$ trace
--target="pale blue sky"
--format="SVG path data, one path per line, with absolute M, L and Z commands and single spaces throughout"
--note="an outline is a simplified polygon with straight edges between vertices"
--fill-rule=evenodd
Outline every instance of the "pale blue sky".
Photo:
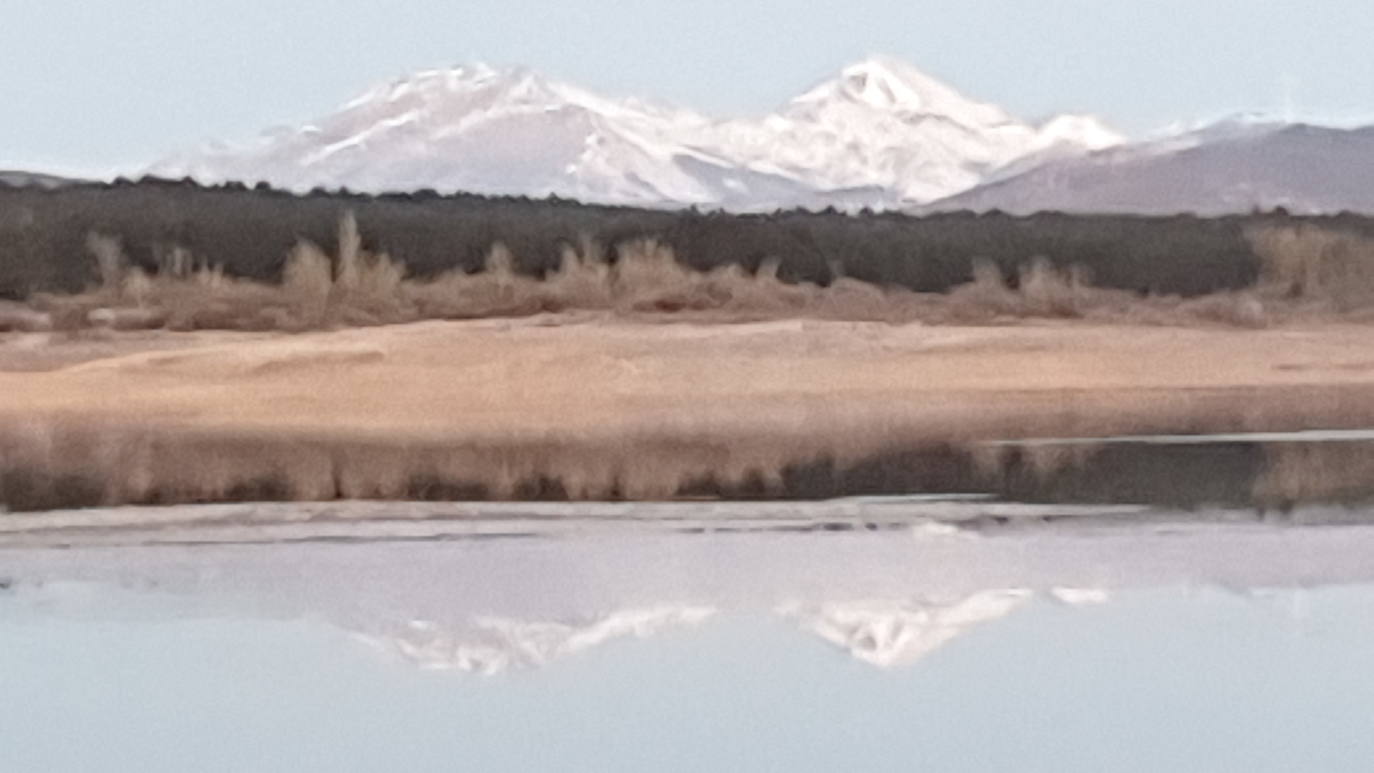
M 213 3 L 184 0 L 2 0 L 0 23 L 0 166 L 87 172 L 144 165 L 171 151 L 211 139 L 246 140 L 268 126 L 297 123 L 329 111 L 368 86 L 418 69 L 474 61 L 528 65 L 547 74 L 612 94 L 636 94 L 723 114 L 764 112 L 849 62 L 875 52 L 901 57 L 971 94 L 1031 118 L 1063 110 L 1093 110 L 1131 133 L 1243 109 L 1281 112 L 1290 98 L 1303 116 L 1350 121 L 1374 114 L 1374 7 L 1366 0 L 1159 0 L 1128 2 L 1109 0 L 968 0 L 935 3 L 916 0 L 625 2 L 598 0 L 447 2 L 443 0 L 233 0 Z

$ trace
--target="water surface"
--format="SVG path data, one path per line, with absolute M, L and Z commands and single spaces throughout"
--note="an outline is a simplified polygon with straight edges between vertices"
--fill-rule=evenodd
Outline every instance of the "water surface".
M 8 770 L 1033 770 L 1363 770 L 1374 751 L 1374 670 L 1365 665 L 1374 630 L 1374 527 L 1249 522 L 1190 524 L 1168 520 L 975 531 L 928 524 L 873 531 L 600 530 L 472 539 L 11 547 L 0 551 L 0 768 Z

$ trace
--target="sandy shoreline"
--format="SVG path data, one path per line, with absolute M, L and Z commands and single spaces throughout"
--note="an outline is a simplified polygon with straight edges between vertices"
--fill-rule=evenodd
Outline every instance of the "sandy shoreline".
M 1186 414 L 1191 403 L 1238 392 L 1265 403 L 1271 395 L 1312 399 L 1253 406 L 1257 423 L 1338 418 L 1319 402 L 1331 398 L 1348 410 L 1374 395 L 1374 337 L 1364 325 L 1330 325 L 1262 330 L 1098 326 L 1085 324 L 960 327 L 894 326 L 877 323 L 798 321 L 722 325 L 652 324 L 581 317 L 565 323 L 551 317 L 514 321 L 434 322 L 289 336 L 260 336 L 160 333 L 109 344 L 113 357 L 79 344 L 48 344 L 57 363 L 65 346 L 80 361 L 47 371 L 5 372 L 5 363 L 23 360 L 0 344 L 0 419 L 73 415 L 91 421 L 224 429 L 341 433 L 538 437 L 554 433 L 608 433 L 675 428 L 766 430 L 771 427 L 863 417 L 931 419 L 963 412 L 1036 415 L 1075 402 L 1091 413 L 1137 415 L 1160 411 Z
M 898 449 L 1007 437 L 1271 431 L 1374 426 L 1374 338 L 1363 325 L 1326 325 L 1255 330 L 1042 324 L 995 327 L 945 327 L 806 320 L 740 324 L 665 324 L 583 315 L 577 317 L 440 322 L 293 335 L 147 333 L 104 342 L 48 343 L 44 371 L 14 337 L 0 343 L 0 459 L 56 488 L 64 474 L 133 480 L 99 502 L 244 498 L 411 497 L 418 489 L 440 498 L 459 498 L 473 481 L 497 499 L 551 492 L 570 497 L 664 497 L 703 481 L 768 480 L 788 465 L 823 458 L 842 465 Z

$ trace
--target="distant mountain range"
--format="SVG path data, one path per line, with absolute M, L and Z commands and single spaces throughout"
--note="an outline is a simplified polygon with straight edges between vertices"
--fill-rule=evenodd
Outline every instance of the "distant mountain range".
M 921 210 L 997 210 L 1020 214 L 1045 211 L 1215 215 L 1281 207 L 1299 215 L 1346 211 L 1374 213 L 1374 127 L 1349 130 L 1306 125 L 1229 120 L 1204 129 L 1158 140 L 1119 146 L 1083 156 L 1051 160 L 1016 174 L 998 178 L 925 207 Z
M 0 185 L 15 187 L 24 187 L 35 186 L 49 189 L 71 184 L 76 181 L 71 179 L 48 174 L 11 170 L 0 170 Z
M 537 668 L 619 638 L 645 639 L 677 629 L 693 628 L 719 617 L 716 607 L 663 604 L 612 611 L 593 618 L 542 621 L 480 616 L 460 625 L 442 625 L 419 619 L 401 625 L 391 624 L 353 634 L 356 639 L 429 670 L 450 670 L 494 674 L 513 669 Z M 909 666 L 981 625 L 1002 619 L 1033 600 L 1076 607 L 1106 603 L 1110 594 L 1103 589 L 1055 587 L 1041 593 L 1024 588 L 988 589 L 964 597 L 856 600 L 807 604 L 791 602 L 776 607 L 774 614 L 827 641 L 863 663 L 882 668 Z
M 1045 211 L 1212 215 L 1282 207 L 1296 213 L 1374 212 L 1374 128 L 1343 129 L 1242 117 L 1133 142 L 1090 115 L 1060 115 L 1035 124 L 1017 119 L 1001 108 L 968 97 L 900 60 L 874 57 L 852 64 L 763 117 L 714 119 L 687 109 L 607 97 L 522 69 L 477 65 L 421 72 L 371 89 L 330 114 L 303 126 L 270 130 L 248 146 L 217 144 L 171 156 L 146 170 L 155 176 L 217 182 L 267 183 L 299 192 L 319 187 L 369 192 L 432 190 L 500 195 L 556 196 L 593 203 L 763 211 L 785 208 L 894 209 L 917 213 L 965 209 L 1017 213 Z M 60 186 L 63 178 L 0 171 L 0 183 Z
M 697 205 L 752 210 L 799 206 L 898 207 L 927 202 L 967 190 L 1008 165 L 1030 159 L 1073 157 L 1121 143 L 1123 137 L 1090 116 L 1060 116 L 1035 125 L 1016 119 L 998 107 L 973 100 L 902 62 L 878 56 L 849 66 L 764 117 L 715 120 L 689 110 L 659 106 L 632 99 L 612 99 L 517 68 L 497 69 L 480 65 L 424 72 L 372 89 L 334 113 L 305 126 L 272 132 L 250 147 L 209 147 L 164 160 L 150 171 L 160 176 L 252 182 L 260 180 L 297 190 L 319 186 L 369 191 L 432 189 L 496 194 L 555 195 L 587 201 L 655 206 Z

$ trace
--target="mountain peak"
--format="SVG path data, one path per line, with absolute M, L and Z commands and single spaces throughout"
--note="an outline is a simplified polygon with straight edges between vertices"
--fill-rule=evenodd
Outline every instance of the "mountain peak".
M 377 85 L 333 113 L 299 127 L 271 133 L 250 147 L 212 147 L 168 159 L 152 170 L 161 176 L 264 181 L 299 190 L 321 186 L 373 191 L 428 188 L 498 194 L 557 195 L 597 202 L 659 205 L 712 204 L 733 208 L 763 209 L 862 200 L 885 206 L 934 200 L 976 186 L 992 170 L 1051 146 L 1059 153 L 1078 153 L 1099 143 L 1080 125 L 1064 121 L 1043 132 L 994 106 L 969 99 L 942 82 L 895 58 L 874 56 L 852 64 L 774 113 L 758 119 L 712 120 L 687 109 L 611 97 L 545 77 L 528 68 L 474 64 L 422 71 Z
M 910 65 L 894 58 L 883 56 L 873 56 L 846 66 L 841 70 L 840 78 L 844 88 L 851 94 L 876 107 L 893 108 L 903 108 L 918 111 L 930 110 L 934 103 L 958 94 L 954 89 Z
M 1028 589 L 984 590 L 962 599 L 917 599 L 894 601 L 879 600 L 829 603 L 809 606 L 794 604 L 785 605 L 778 610 L 781 615 L 796 620 L 803 628 L 848 651 L 854 657 L 872 665 L 884 668 L 912 664 L 978 625 L 1005 617 L 1030 600 L 1034 594 Z
M 794 100 L 790 106 L 792 111 L 813 112 L 834 104 L 906 115 L 943 117 L 970 126 L 988 126 L 1011 122 L 1011 117 L 998 107 L 970 99 L 942 81 L 905 62 L 890 56 L 874 55 L 846 66 L 834 77 L 815 86 Z
M 423 70 L 372 88 L 344 105 L 345 111 L 371 106 L 390 105 L 409 100 L 434 101 L 456 95 L 469 94 L 480 91 L 503 92 L 521 91 L 530 92 L 548 92 L 551 84 L 526 67 L 494 67 L 481 62 L 442 69 Z

